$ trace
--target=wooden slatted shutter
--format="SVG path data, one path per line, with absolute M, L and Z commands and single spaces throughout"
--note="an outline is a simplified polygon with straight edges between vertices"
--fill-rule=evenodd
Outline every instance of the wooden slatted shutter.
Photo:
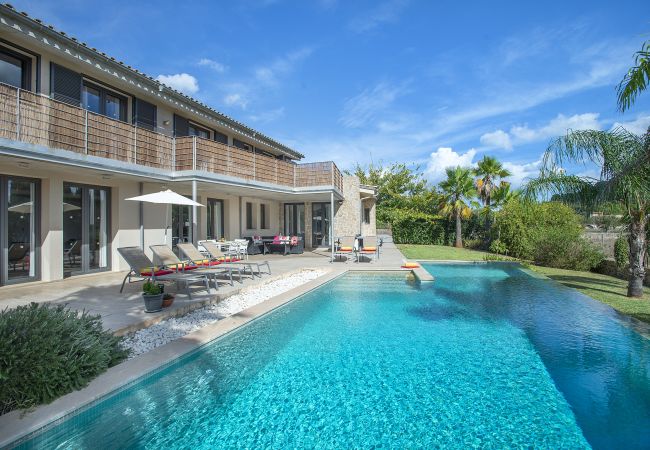
M 82 75 L 57 64 L 51 62 L 50 81 L 50 87 L 51 97 L 56 100 L 61 101 L 76 106 L 81 106 L 81 97 Z

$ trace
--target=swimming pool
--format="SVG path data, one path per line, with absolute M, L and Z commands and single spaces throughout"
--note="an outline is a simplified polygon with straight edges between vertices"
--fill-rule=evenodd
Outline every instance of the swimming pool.
M 434 264 L 425 266 L 437 279 L 427 286 L 408 283 L 402 275 L 349 273 L 191 354 L 23 443 L 21 447 L 95 448 L 99 447 L 184 448 L 393 447 L 510 447 L 522 445 L 551 448 L 648 448 L 650 441 L 650 342 L 609 308 L 571 290 L 531 276 L 511 264 Z

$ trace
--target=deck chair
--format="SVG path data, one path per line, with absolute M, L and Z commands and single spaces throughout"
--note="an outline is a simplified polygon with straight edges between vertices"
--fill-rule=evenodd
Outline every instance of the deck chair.
M 157 260 L 166 268 L 182 273 L 203 273 L 214 280 L 215 285 L 217 285 L 216 278 L 217 275 L 228 275 L 231 286 L 234 285 L 233 280 L 233 269 L 226 267 L 220 268 L 194 264 L 190 261 L 181 261 L 168 245 L 162 245 L 151 245 L 150 248 L 154 254 L 155 260 Z M 241 276 L 241 271 L 238 271 L 239 283 L 243 282 Z
M 122 294 L 127 278 L 131 284 L 133 277 L 139 278 L 135 281 L 143 281 L 147 279 L 154 281 L 174 281 L 178 284 L 185 284 L 187 296 L 191 299 L 191 294 L 189 288 L 189 284 L 200 282 L 204 284 L 208 293 L 210 293 L 209 280 L 207 274 L 197 272 L 195 273 L 184 273 L 158 267 L 149 259 L 141 248 L 137 246 L 131 247 L 124 247 L 116 249 L 131 268 L 125 277 L 120 288 Z
M 252 267 L 256 265 L 257 271 L 257 275 L 260 276 L 264 273 L 271 274 L 270 266 L 268 261 L 259 262 L 247 261 L 234 261 L 232 257 L 226 255 L 221 251 L 219 247 L 212 242 L 208 241 L 201 241 L 200 243 L 206 250 L 210 256 L 213 260 L 222 261 L 228 264 L 239 265 L 249 265 L 252 274 Z M 263 273 L 260 268 L 266 265 L 267 271 Z
M 247 268 L 251 278 L 255 277 L 252 264 L 247 262 L 237 263 L 230 263 L 211 258 L 206 258 L 192 243 L 177 244 L 177 247 L 184 256 L 194 264 L 204 267 L 212 267 L 219 266 L 220 268 L 240 271 L 240 279 L 242 274 L 241 270 L 243 267 L 245 273 Z
M 367 258 L 371 261 L 377 260 L 379 253 L 379 244 L 378 240 L 376 236 L 368 236 L 363 238 L 363 245 L 357 253 L 357 262 L 359 262 L 362 257 Z
M 337 250 L 334 253 L 334 259 L 346 257 L 346 262 L 350 257 L 354 255 L 355 251 L 356 238 L 353 236 L 344 236 L 339 238 L 340 245 L 339 245 Z

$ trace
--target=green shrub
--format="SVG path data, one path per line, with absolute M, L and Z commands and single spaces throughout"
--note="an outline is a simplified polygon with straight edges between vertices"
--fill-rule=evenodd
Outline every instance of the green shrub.
M 489 248 L 490 252 L 503 255 L 507 253 L 508 249 L 505 243 L 499 239 L 496 239 L 491 243 Z
M 582 237 L 582 228 L 580 216 L 568 206 L 558 202 L 537 203 L 509 202 L 502 210 L 497 213 L 495 223 L 495 234 L 507 247 L 509 255 L 521 259 L 533 261 L 537 264 L 554 267 L 577 270 L 589 270 L 599 264 L 604 257 L 601 251 Z
M 614 256 L 618 269 L 623 270 L 629 263 L 629 244 L 628 240 L 626 236 L 621 235 L 616 239 L 614 247 Z
M 129 353 L 120 346 L 120 338 L 103 329 L 100 317 L 74 311 L 60 305 L 32 304 L 0 311 L 0 414 L 19 408 L 27 408 L 51 401 L 74 390 L 80 389 L 99 374 L 126 358 Z
M 150 281 L 146 281 L 143 285 L 143 293 L 146 295 L 157 295 L 161 293 L 161 289 L 159 285 Z
M 404 210 L 398 212 L 394 210 L 392 221 L 392 236 L 395 243 L 402 244 L 429 244 L 442 245 L 445 241 L 445 220 L 428 214 Z

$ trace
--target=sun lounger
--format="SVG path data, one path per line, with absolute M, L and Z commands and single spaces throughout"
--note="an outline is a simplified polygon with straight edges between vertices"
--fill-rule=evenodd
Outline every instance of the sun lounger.
M 376 236 L 367 236 L 363 238 L 363 245 L 359 250 L 357 254 L 357 262 L 359 262 L 361 258 L 368 258 L 371 262 L 378 258 L 379 252 L 379 244 L 378 240 Z
M 152 245 L 150 248 L 154 254 L 155 258 L 166 268 L 174 270 L 177 272 L 185 273 L 189 272 L 196 273 L 204 273 L 214 280 L 216 284 L 216 275 L 228 275 L 231 285 L 234 285 L 233 280 L 233 267 L 212 267 L 208 265 L 199 265 L 195 264 L 191 261 L 183 261 L 175 254 L 169 246 L 165 245 Z M 241 271 L 237 269 L 240 284 L 242 282 Z
M 147 279 L 154 281 L 174 281 L 185 285 L 188 297 L 191 298 L 191 294 L 189 288 L 189 284 L 199 282 L 205 285 L 207 292 L 210 293 L 209 280 L 208 275 L 204 273 L 194 272 L 180 272 L 165 268 L 155 266 L 140 247 L 135 246 L 133 247 L 124 247 L 116 249 L 131 268 L 125 277 L 120 288 L 122 294 L 127 278 L 131 284 L 133 277 L 138 278 L 136 281 L 143 281 Z
M 266 265 L 267 271 L 263 273 L 271 274 L 271 270 L 268 261 L 259 262 L 247 261 L 239 261 L 232 257 L 224 254 L 217 245 L 212 242 L 208 241 L 201 241 L 200 243 L 206 250 L 213 260 L 220 261 L 228 264 L 239 265 L 245 265 L 250 267 L 251 273 L 253 272 L 252 269 L 253 265 L 256 266 L 258 275 L 261 276 L 262 273 L 261 268 Z
M 339 238 L 339 243 L 338 247 L 334 253 L 334 259 L 341 258 L 345 257 L 348 261 L 352 255 L 353 256 L 355 252 L 355 248 L 356 240 L 354 236 L 344 236 Z
M 186 258 L 194 264 L 203 267 L 212 268 L 218 266 L 223 269 L 238 270 L 241 278 L 242 268 L 244 274 L 247 268 L 251 278 L 254 278 L 255 274 L 253 270 L 253 265 L 247 262 L 237 263 L 230 263 L 220 260 L 212 258 L 208 258 L 201 253 L 192 243 L 183 243 L 177 245 L 178 249 L 184 256 Z

